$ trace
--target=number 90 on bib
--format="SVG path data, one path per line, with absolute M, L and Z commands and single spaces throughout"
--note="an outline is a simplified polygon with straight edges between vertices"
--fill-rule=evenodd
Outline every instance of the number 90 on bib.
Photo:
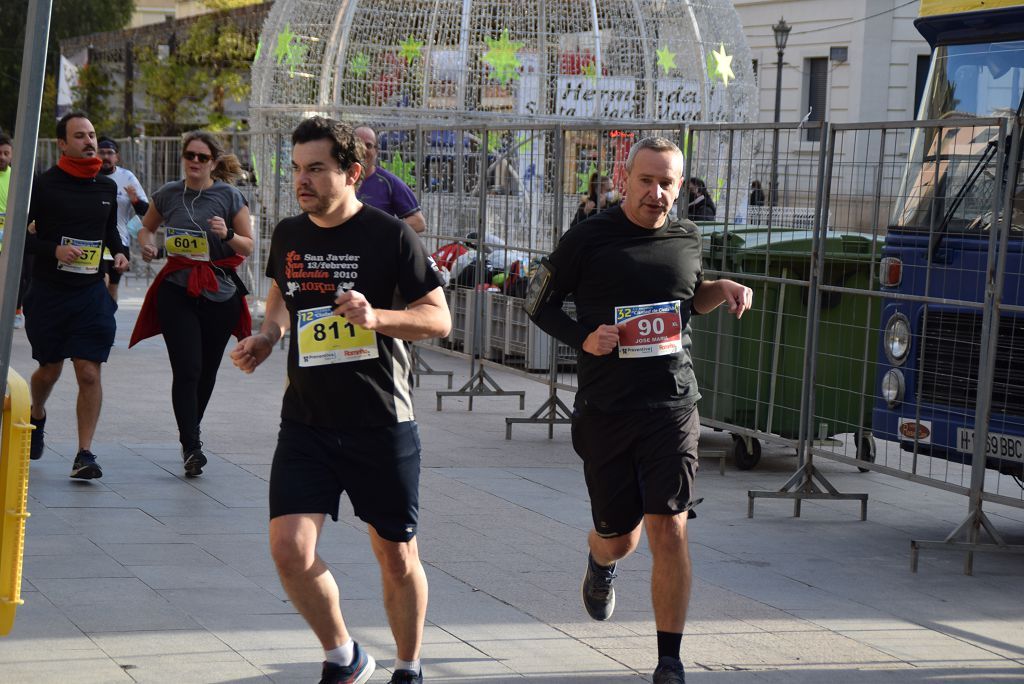
M 300 367 L 311 367 L 378 358 L 377 338 L 375 332 L 350 323 L 342 316 L 333 314 L 330 305 L 297 311 L 298 362 Z
M 619 337 L 618 354 L 620 358 L 639 358 L 660 356 L 678 353 L 682 348 L 682 329 L 680 309 L 681 305 L 679 299 L 674 301 L 640 305 L 615 307 L 615 325 L 619 327 Z

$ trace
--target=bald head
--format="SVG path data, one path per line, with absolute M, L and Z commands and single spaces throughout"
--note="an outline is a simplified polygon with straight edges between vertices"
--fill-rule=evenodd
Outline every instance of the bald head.
M 377 143 L 377 137 L 375 131 L 366 125 L 355 128 L 354 133 L 358 138 L 362 140 L 365 146 L 365 156 L 364 160 L 365 176 L 372 174 L 375 171 L 378 152 Z

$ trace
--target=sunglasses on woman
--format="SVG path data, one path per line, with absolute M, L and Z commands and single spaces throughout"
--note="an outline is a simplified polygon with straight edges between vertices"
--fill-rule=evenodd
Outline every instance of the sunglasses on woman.
M 198 161 L 201 163 L 209 162 L 212 158 L 212 156 L 208 154 L 200 153 L 187 150 L 182 153 L 183 158 L 188 161 Z

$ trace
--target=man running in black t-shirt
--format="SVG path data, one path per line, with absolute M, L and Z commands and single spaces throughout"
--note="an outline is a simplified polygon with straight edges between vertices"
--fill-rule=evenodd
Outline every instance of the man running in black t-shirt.
M 645 138 L 633 146 L 626 162 L 626 190 L 624 202 L 569 229 L 532 283 L 526 306 L 533 320 L 543 329 L 579 351 L 577 390 L 572 428 L 572 444 L 583 461 L 594 525 L 589 537 L 590 556 L 582 587 L 583 604 L 592 618 L 610 619 L 615 605 L 614 583 L 616 563 L 634 551 L 645 526 L 653 558 L 651 581 L 659 657 L 654 684 L 677 684 L 685 681 L 680 649 L 691 585 L 691 567 L 685 526 L 697 501 L 693 490 L 700 427 L 696 404 L 699 395 L 692 369 L 688 321 L 692 312 L 709 313 L 725 301 L 738 318 L 751 306 L 752 290 L 731 280 L 703 280 L 700 233 L 693 223 L 668 218 L 682 185 L 683 155 L 675 144 L 664 138 Z M 562 303 L 569 294 L 574 295 L 578 321 L 562 312 Z
M 401 342 L 445 336 L 452 326 L 438 271 L 413 230 L 399 219 L 359 202 L 355 194 L 365 148 L 348 125 L 316 116 L 301 123 L 292 134 L 292 170 L 298 202 L 305 214 L 280 221 L 273 234 L 266 273 L 273 281 L 266 302 L 266 317 L 259 333 L 241 341 L 231 353 L 235 366 L 248 373 L 266 359 L 289 326 L 288 382 L 283 401 L 281 425 L 270 478 L 270 548 L 284 588 L 325 649 L 322 684 L 366 682 L 375 668 L 374 660 L 351 639 L 340 610 L 338 586 L 316 549 L 326 514 L 337 520 L 341 492 L 347 492 L 357 516 L 369 525 L 370 542 L 381 568 L 385 607 L 398 651 L 391 683 L 421 682 L 420 651 L 427 601 L 427 584 L 416 546 L 420 444 L 412 409 L 412 379 L 408 347 Z
M 45 404 L 61 374 L 65 359 L 71 358 L 79 388 L 77 407 L 78 449 L 70 477 L 80 479 L 101 478 L 102 471 L 91 449 L 102 402 L 101 363 L 107 361 L 116 331 L 114 315 L 117 307 L 105 287 L 101 265 L 104 246 L 114 255 L 113 268 L 121 273 L 128 268 L 127 250 L 117 231 L 117 185 L 106 176 L 98 175 L 101 166 L 94 127 L 83 113 L 73 112 L 64 116 L 57 125 L 58 146 L 62 154 L 57 165 L 42 173 L 33 183 L 28 220 L 35 223 L 35 231 L 27 235 L 26 252 L 33 255 L 33 278 L 24 299 L 26 330 L 34 359 L 41 365 L 31 376 L 32 412 L 31 459 L 41 458 L 44 448 Z

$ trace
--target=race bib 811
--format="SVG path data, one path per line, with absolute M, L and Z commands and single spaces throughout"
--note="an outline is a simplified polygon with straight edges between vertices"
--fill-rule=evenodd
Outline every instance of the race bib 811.
M 307 367 L 325 365 L 378 358 L 377 338 L 375 332 L 350 323 L 342 316 L 334 315 L 331 305 L 298 311 L 297 316 L 298 358 L 300 367 Z

